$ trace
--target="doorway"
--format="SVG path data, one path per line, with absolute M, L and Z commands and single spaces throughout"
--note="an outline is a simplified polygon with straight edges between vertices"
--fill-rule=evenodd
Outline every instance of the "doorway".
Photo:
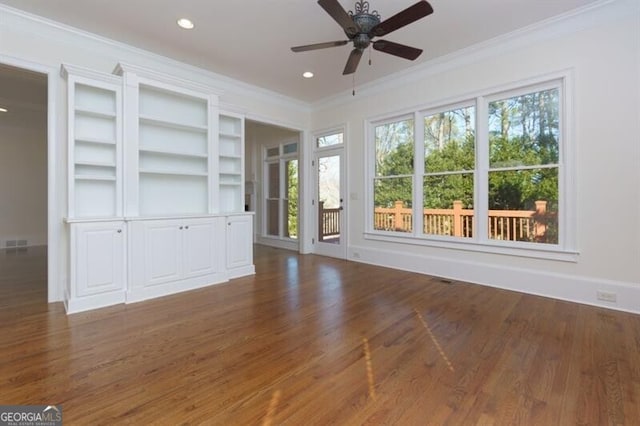
M 2 306 L 25 306 L 29 304 L 44 306 L 51 299 L 48 284 L 48 200 L 48 183 L 49 85 L 47 73 L 23 68 L 19 64 L 0 63 L 0 172 L 0 272 L 0 297 Z
M 316 212 L 315 253 L 321 255 L 346 259 L 346 230 L 347 204 L 344 197 L 346 174 L 344 152 L 344 131 L 336 131 L 323 134 L 315 138 L 316 151 L 313 162 L 316 186 L 314 203 Z
M 245 164 L 247 175 L 246 187 L 251 210 L 255 211 L 255 242 L 262 245 L 298 251 L 300 246 L 301 220 L 299 209 L 299 203 L 301 188 L 300 169 L 301 131 L 272 124 L 245 119 L 245 139 L 246 143 Z

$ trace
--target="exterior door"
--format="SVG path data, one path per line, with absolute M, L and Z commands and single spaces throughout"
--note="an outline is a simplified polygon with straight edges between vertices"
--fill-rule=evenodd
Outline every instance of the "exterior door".
M 344 194 L 345 169 L 344 164 L 344 147 L 318 150 L 315 157 L 316 189 L 316 197 L 314 201 L 316 214 L 315 253 L 322 255 L 340 258 L 346 258 L 346 234 L 345 230 L 346 206 Z

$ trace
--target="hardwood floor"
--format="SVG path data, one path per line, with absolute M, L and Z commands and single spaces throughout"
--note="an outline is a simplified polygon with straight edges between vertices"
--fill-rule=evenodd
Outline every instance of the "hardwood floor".
M 640 424 L 640 316 L 457 282 L 447 284 L 427 276 L 281 250 L 260 247 L 256 249 L 257 276 L 151 301 L 66 316 L 61 304 L 46 305 L 45 256 L 41 249 L 12 255 L 0 252 L 0 404 L 62 404 L 65 424 L 147 424 L 294 425 L 309 424 L 490 425 Z

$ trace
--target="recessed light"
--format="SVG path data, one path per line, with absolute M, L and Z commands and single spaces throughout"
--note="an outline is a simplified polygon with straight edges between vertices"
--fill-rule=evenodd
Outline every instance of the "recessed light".
M 179 26 L 184 29 L 188 29 L 189 30 L 194 28 L 195 27 L 194 23 L 190 20 L 186 18 L 181 18 L 177 20 L 178 27 Z
M 313 77 L 315 75 L 312 72 L 308 71 L 307 71 L 303 73 L 303 77 L 308 79 Z
M 5 113 L 3 112 L 8 112 L 8 109 L 1 107 L 0 108 L 0 112 Z

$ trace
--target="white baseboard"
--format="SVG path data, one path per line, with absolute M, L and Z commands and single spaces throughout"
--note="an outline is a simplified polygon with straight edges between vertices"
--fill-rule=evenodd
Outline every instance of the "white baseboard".
M 290 250 L 298 252 L 299 250 L 299 245 L 298 241 L 293 241 L 281 240 L 277 238 L 273 238 L 258 236 L 256 242 L 258 244 L 278 248 Z
M 432 256 L 421 256 L 405 253 L 359 246 L 350 246 L 348 252 L 349 260 L 461 281 L 520 292 L 633 313 L 640 313 L 640 283 L 626 282 L 563 274 L 538 270 L 492 265 L 476 262 L 462 261 Z M 599 290 L 616 294 L 617 302 L 607 302 L 597 299 L 596 294 Z
M 205 287 L 212 285 L 223 283 L 228 281 L 228 276 L 225 272 L 219 274 L 202 276 L 159 284 L 140 287 L 133 287 L 126 292 L 126 304 L 134 303 L 165 296 Z
M 238 278 L 251 275 L 255 275 L 255 266 L 252 264 L 247 266 L 235 268 L 227 270 L 229 280 L 230 279 Z
M 91 296 L 85 296 L 78 298 L 70 298 L 65 301 L 66 314 L 72 314 L 86 311 L 123 303 L 125 302 L 125 291 L 117 291 L 119 292 L 103 293 Z

